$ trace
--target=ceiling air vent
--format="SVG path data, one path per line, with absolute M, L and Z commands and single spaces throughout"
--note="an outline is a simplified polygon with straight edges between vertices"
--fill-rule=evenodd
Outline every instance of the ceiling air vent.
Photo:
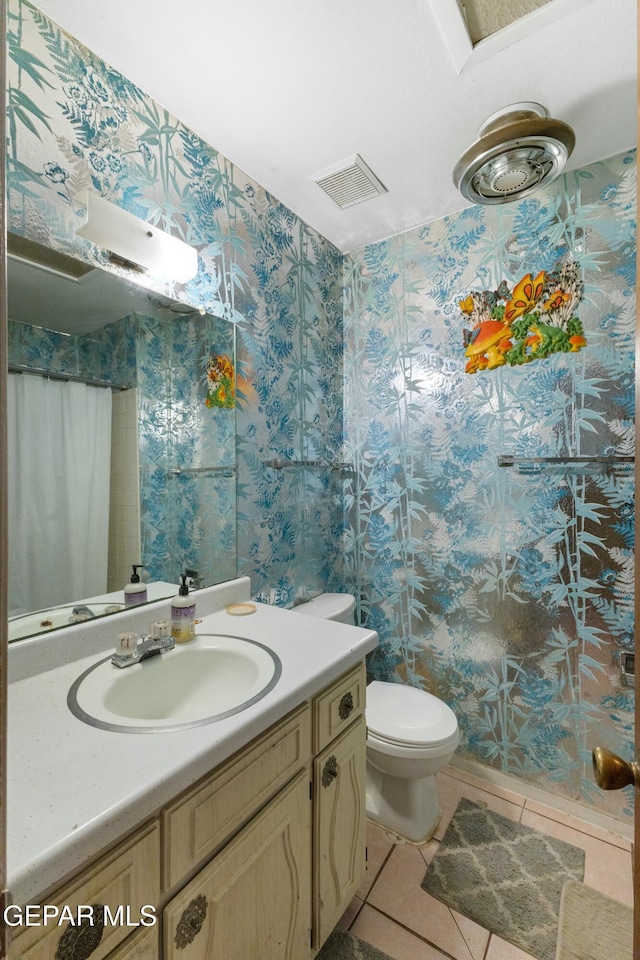
M 341 209 L 343 209 L 388 192 L 386 188 L 375 175 L 358 154 L 318 173 L 314 177 L 316 182 Z

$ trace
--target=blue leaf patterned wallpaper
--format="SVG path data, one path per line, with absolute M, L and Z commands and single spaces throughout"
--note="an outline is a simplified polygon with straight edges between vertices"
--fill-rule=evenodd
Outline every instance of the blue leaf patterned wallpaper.
M 139 443 L 141 530 L 142 557 L 150 580 L 166 580 L 177 583 L 185 569 L 195 570 L 203 583 L 210 584 L 233 578 L 236 572 L 235 499 L 235 410 L 231 408 L 207 408 L 206 363 L 212 351 L 234 358 L 234 327 L 222 319 L 194 314 L 163 321 L 142 316 L 137 317 L 135 336 L 139 413 Z
M 188 285 L 157 290 L 234 324 L 237 356 L 236 489 L 238 573 L 250 576 L 256 597 L 285 605 L 323 590 L 351 590 L 357 595 L 360 620 L 378 631 L 383 642 L 370 664 L 370 675 L 404 680 L 440 694 L 458 714 L 463 739 L 460 754 L 623 819 L 630 818 L 630 791 L 607 795 L 595 789 L 590 773 L 590 751 L 596 740 L 631 758 L 633 734 L 633 692 L 619 683 L 619 654 L 633 647 L 632 475 L 625 466 L 498 467 L 497 456 L 629 456 L 633 451 L 633 333 L 635 298 L 635 154 L 622 155 L 565 176 L 529 200 L 496 208 L 474 208 L 345 256 L 127 80 L 23 0 L 10 0 L 8 177 L 10 229 L 113 271 L 101 252 L 75 236 L 74 194 L 87 187 L 182 238 L 198 248 L 199 273 Z M 473 290 L 490 290 L 574 258 L 579 265 L 586 295 L 578 310 L 588 344 L 577 354 L 559 354 L 527 366 L 464 374 L 463 320 L 457 302 Z M 165 495 L 151 478 L 166 438 L 162 410 L 155 410 L 143 494 L 151 506 Z M 172 349 L 148 337 L 149 359 Z M 274 469 L 277 457 L 314 465 Z
M 441 696 L 457 713 L 464 740 L 458 753 L 523 778 L 548 791 L 591 804 L 622 818 L 630 816 L 632 791 L 604 795 L 593 783 L 590 751 L 597 743 L 633 757 L 633 693 L 620 683 L 620 652 L 633 650 L 633 467 L 615 458 L 633 455 L 636 187 L 635 152 L 565 175 L 530 199 L 500 207 L 476 207 L 349 255 L 345 267 L 345 362 L 346 458 L 357 466 L 347 497 L 345 578 L 359 599 L 361 620 L 379 632 L 383 642 L 369 664 L 374 677 L 405 680 Z M 557 353 L 531 364 L 466 374 L 460 302 L 471 291 L 496 290 L 503 279 L 510 289 L 521 277 L 574 259 L 579 265 L 586 293 L 578 309 L 588 343 L 579 353 Z M 578 463 L 497 465 L 499 455 L 527 458 L 601 456 L 615 461 L 605 465 Z
M 83 189 L 91 190 L 198 247 L 199 275 L 186 286 L 153 283 L 154 291 L 180 300 L 234 325 L 237 356 L 237 530 L 224 529 L 205 549 L 204 537 L 218 504 L 228 517 L 229 478 L 179 477 L 169 491 L 160 481 L 170 412 L 161 402 L 143 410 L 144 464 L 141 472 L 143 513 L 150 523 L 143 531 L 146 564 L 165 561 L 176 546 L 178 567 L 190 553 L 191 531 L 197 530 L 200 566 L 229 570 L 225 548 L 236 533 L 239 573 L 250 575 L 256 596 L 283 604 L 341 584 L 342 474 L 327 467 L 275 470 L 265 465 L 276 458 L 333 462 L 342 458 L 342 257 L 335 248 L 150 98 L 24 0 L 10 0 L 7 176 L 10 230 L 116 273 L 105 253 L 74 234 L 80 219 L 72 198 Z M 194 343 L 181 352 L 151 332 L 139 342 L 150 396 L 167 397 L 162 380 L 169 362 L 176 390 L 190 381 L 179 372 Z M 165 503 L 172 502 L 181 530 L 171 539 L 161 527 Z M 174 452 L 189 457 L 189 416 L 185 416 Z M 214 491 L 217 504 L 205 502 Z

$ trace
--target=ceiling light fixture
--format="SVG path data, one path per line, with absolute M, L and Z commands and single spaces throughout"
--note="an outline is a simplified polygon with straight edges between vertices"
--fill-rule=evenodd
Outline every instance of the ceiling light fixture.
M 73 200 L 84 209 L 84 220 L 76 229 L 76 233 L 110 252 L 112 261 L 118 265 L 148 272 L 179 283 L 185 283 L 197 275 L 198 267 L 197 251 L 185 242 L 165 232 L 105 199 L 84 189 Z
M 467 200 L 480 204 L 501 204 L 527 196 L 560 174 L 575 145 L 575 133 L 568 124 L 549 117 L 546 107 L 534 102 L 518 102 L 499 110 L 486 120 L 480 129 L 477 140 L 462 156 L 455 167 L 453 177 L 456 186 Z

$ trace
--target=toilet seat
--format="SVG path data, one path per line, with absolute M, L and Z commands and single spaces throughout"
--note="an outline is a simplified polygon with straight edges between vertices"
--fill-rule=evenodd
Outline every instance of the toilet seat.
M 369 732 L 379 741 L 392 745 L 418 748 L 447 746 L 457 740 L 459 733 L 457 719 L 453 711 L 440 699 L 422 690 L 404 685 L 381 681 L 374 681 L 366 687 L 366 721 Z

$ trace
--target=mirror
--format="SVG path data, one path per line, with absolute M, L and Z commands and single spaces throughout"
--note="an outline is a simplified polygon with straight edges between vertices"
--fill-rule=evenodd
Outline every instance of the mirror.
M 157 294 L 136 283 L 85 264 L 20 237 L 8 236 L 9 394 L 9 589 L 10 641 L 122 608 L 133 564 L 141 564 L 149 601 L 175 594 L 180 575 L 187 571 L 192 587 L 207 586 L 236 577 L 235 507 L 235 325 Z

